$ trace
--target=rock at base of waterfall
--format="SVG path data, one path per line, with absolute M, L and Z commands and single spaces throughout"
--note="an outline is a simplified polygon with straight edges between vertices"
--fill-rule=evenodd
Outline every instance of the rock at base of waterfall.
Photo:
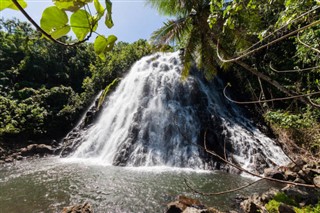
M 166 213 L 219 213 L 221 212 L 213 208 L 209 208 L 205 206 L 198 200 L 181 195 L 177 197 L 177 200 L 168 204 L 167 207 Z
M 289 206 L 285 204 L 281 203 L 278 208 L 279 213 L 295 213 L 295 212 L 292 206 Z
M 32 156 L 38 154 L 41 156 L 43 156 L 47 154 L 53 154 L 54 152 L 54 148 L 53 150 L 52 146 L 44 144 L 31 144 L 26 147 L 21 149 L 20 151 L 22 156 Z
M 282 171 L 279 170 L 275 168 L 266 168 L 264 171 L 264 176 L 267 177 L 268 177 L 280 180 L 284 180 L 285 178 L 285 177 Z
M 67 207 L 64 207 L 61 213 L 92 213 L 94 212 L 90 204 L 89 203 L 85 203 L 83 204 L 79 204 Z
M 318 187 L 319 189 L 320 187 L 320 176 L 316 176 L 313 180 L 314 185 Z

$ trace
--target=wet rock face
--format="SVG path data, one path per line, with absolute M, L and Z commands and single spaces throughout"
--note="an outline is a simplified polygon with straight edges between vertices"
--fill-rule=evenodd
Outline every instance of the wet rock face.
M 58 148 L 57 155 L 58 153 L 63 157 L 65 157 L 69 155 L 74 152 L 75 149 L 81 144 L 82 140 L 81 135 L 84 134 L 88 127 L 90 127 L 94 121 L 99 115 L 101 111 L 101 107 L 99 110 L 98 107 L 98 99 L 97 99 L 92 107 L 87 111 L 85 116 L 81 123 L 68 134 L 62 141 L 62 145 Z

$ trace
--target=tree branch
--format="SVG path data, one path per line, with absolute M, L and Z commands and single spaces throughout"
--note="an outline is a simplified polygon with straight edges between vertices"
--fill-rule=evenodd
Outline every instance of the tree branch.
M 224 191 L 216 192 L 212 192 L 208 193 L 202 192 L 194 188 L 190 185 L 186 179 L 184 179 L 184 181 L 187 187 L 193 191 L 194 192 L 201 195 L 208 196 L 222 195 L 225 194 L 235 192 L 255 184 L 259 182 L 264 179 L 259 179 L 255 181 L 239 187 L 237 188 L 232 189 Z
M 251 104 L 264 103 L 276 101 L 280 101 L 294 99 L 304 97 L 308 97 L 313 95 L 320 94 L 320 91 L 307 94 L 297 95 L 288 97 L 276 98 L 266 100 L 248 101 L 238 101 L 234 100 L 227 96 L 226 92 L 226 88 L 230 86 L 228 83 L 224 88 L 223 90 L 223 94 L 228 101 L 239 104 Z
M 318 53 L 320 53 L 320 50 L 317 49 L 301 41 L 300 38 L 299 34 L 298 32 L 297 37 L 298 42 L 310 49 Z
M 270 69 L 275 72 L 280 73 L 289 73 L 298 72 L 309 71 L 315 69 L 320 68 L 320 66 L 318 66 L 306 68 L 294 70 L 281 70 L 281 71 L 274 68 L 270 62 L 269 67 Z
M 266 40 L 268 38 L 275 34 L 289 25 L 299 19 L 303 17 L 320 8 L 320 6 L 317 6 L 312 9 L 304 13 L 287 23 L 278 29 L 268 35 L 258 42 L 254 44 L 250 47 L 243 51 L 239 52 L 240 53 L 244 53 L 248 51 L 259 44 Z
M 320 23 L 320 20 L 319 20 L 305 26 L 284 35 L 268 43 L 250 51 L 243 54 L 234 58 L 228 59 L 223 59 L 219 52 L 219 39 L 217 42 L 217 49 L 216 53 L 219 60 L 225 63 L 238 61 L 239 60 L 265 48 L 272 45 L 289 37 L 299 32 L 311 27 Z
M 84 39 L 80 41 L 73 43 L 65 43 L 55 39 L 52 36 L 42 29 L 22 7 L 18 2 L 17 0 L 12 0 L 12 1 L 15 5 L 22 13 L 34 26 L 38 30 L 49 39 L 55 43 L 56 43 L 62 46 L 69 47 L 78 45 L 85 42 L 89 40 L 92 35 L 92 33 L 93 31 L 91 27 L 89 35 Z

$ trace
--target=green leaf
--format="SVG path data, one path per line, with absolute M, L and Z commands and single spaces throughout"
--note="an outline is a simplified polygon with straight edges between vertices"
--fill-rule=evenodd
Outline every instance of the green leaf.
M 86 4 L 91 2 L 94 0 L 53 0 L 56 6 L 60 9 L 69 11 L 74 12 L 78 10 Z
M 111 51 L 113 49 L 114 45 L 117 40 L 117 37 L 113 35 L 109 35 L 111 36 L 108 36 L 107 40 L 108 44 L 106 50 L 107 51 Z
M 97 55 L 103 60 L 105 60 L 105 56 L 108 51 L 112 50 L 113 47 L 117 39 L 117 37 L 113 35 L 108 36 L 108 38 L 104 37 L 106 36 L 99 35 L 96 39 L 94 43 L 94 50 Z
M 49 7 L 44 10 L 41 18 L 40 23 L 41 28 L 56 39 L 61 37 L 66 34 L 70 31 L 70 27 L 68 25 L 68 17 L 65 11 L 62 10 L 55 6 L 51 6 L 53 7 Z
M 13 0 L 0 0 L 0 11 L 1 11 L 7 8 L 10 9 L 19 10 L 12 1 Z M 22 8 L 26 8 L 27 7 L 27 3 L 23 0 L 18 0 L 19 5 L 20 4 Z
M 94 44 L 94 50 L 97 55 L 103 60 L 105 60 L 105 49 L 107 45 L 107 40 L 104 36 L 100 35 L 96 37 Z
M 112 28 L 114 26 L 112 18 L 112 4 L 110 0 L 106 0 L 106 4 L 107 12 L 105 19 L 105 24 L 108 28 Z
M 65 25 L 65 26 L 56 30 L 52 33 L 51 32 L 51 36 L 55 39 L 59 38 L 69 33 L 70 29 L 71 29 L 69 25 Z
M 100 18 L 104 15 L 105 9 L 100 3 L 99 0 L 94 0 L 94 5 L 96 10 L 98 14 L 98 18 L 99 16 Z
M 90 31 L 91 27 L 90 23 L 90 19 L 92 19 L 91 15 L 86 11 L 84 10 L 78 10 L 78 11 L 72 14 L 70 19 L 72 30 L 75 34 L 78 39 L 79 40 L 83 40 L 87 35 Z

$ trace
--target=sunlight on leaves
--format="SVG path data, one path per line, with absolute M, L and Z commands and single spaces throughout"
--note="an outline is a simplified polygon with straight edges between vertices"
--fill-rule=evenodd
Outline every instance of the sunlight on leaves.
M 90 27 L 90 22 L 89 22 L 91 18 L 90 14 L 87 11 L 83 10 L 78 10 L 78 11 L 72 14 L 70 20 L 72 30 L 75 34 L 78 40 L 83 40 L 87 35 L 90 31 L 91 25 Z
M 17 10 L 19 10 L 14 4 L 11 0 L 0 0 L 0 11 L 1 11 L 7 8 Z M 18 3 L 22 6 L 20 7 L 25 8 L 27 7 L 27 3 L 23 0 L 18 0 Z
M 85 6 L 85 4 L 92 2 L 92 0 L 53 0 L 54 4 L 60 9 L 69 11 L 74 12 Z
M 108 38 L 107 38 L 104 36 L 101 35 L 97 37 L 94 43 L 94 50 L 97 55 L 103 60 L 105 60 L 105 56 L 108 51 L 112 50 L 113 47 L 117 39 L 117 37 L 113 35 L 108 36 Z
M 53 6 L 45 9 L 43 13 L 41 18 L 40 23 L 41 28 L 56 39 L 61 37 L 65 35 L 70 31 L 70 27 L 68 25 L 68 17 L 65 11 L 62 10 L 55 6 Z

